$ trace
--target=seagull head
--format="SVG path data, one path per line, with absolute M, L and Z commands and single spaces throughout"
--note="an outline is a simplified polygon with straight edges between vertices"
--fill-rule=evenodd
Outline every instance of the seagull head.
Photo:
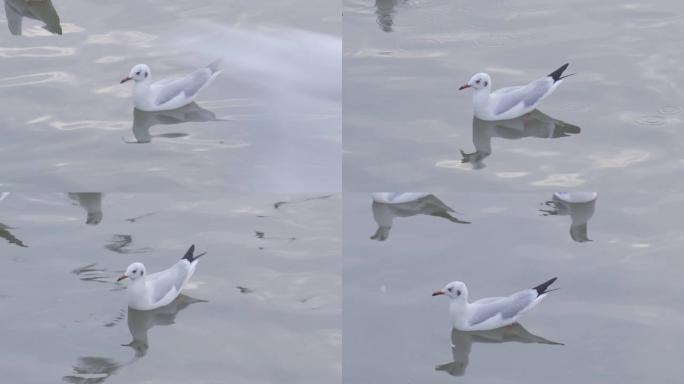
M 120 281 L 124 279 L 129 278 L 133 281 L 144 276 L 146 272 L 145 268 L 143 264 L 139 262 L 135 262 L 128 266 L 126 273 L 118 278 L 117 281 Z
M 473 75 L 469 81 L 458 89 L 461 90 L 468 88 L 473 88 L 477 90 L 486 88 L 489 89 L 491 88 L 491 80 L 490 76 L 486 73 L 478 73 Z
M 145 81 L 150 79 L 151 72 L 148 66 L 144 64 L 136 64 L 131 70 L 128 76 L 122 79 L 120 83 L 124 83 L 130 80 L 139 81 Z
M 466 285 L 462 282 L 458 281 L 455 281 L 448 284 L 442 289 L 433 293 L 432 296 L 444 295 L 448 296 L 452 300 L 467 300 L 468 293 Z

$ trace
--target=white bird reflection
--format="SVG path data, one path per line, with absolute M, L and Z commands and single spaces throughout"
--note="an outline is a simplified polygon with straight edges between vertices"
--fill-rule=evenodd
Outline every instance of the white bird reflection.
M 61 35 L 62 33 L 59 16 L 53 5 L 51 0 L 5 0 L 5 8 L 8 26 L 12 35 L 22 35 L 22 30 L 23 18 L 28 18 L 40 21 L 46 24 L 42 27 L 51 33 Z
M 435 367 L 436 371 L 443 371 L 453 376 L 463 376 L 469 363 L 470 354 L 473 343 L 483 343 L 496 344 L 509 342 L 526 343 L 535 343 L 551 345 L 563 345 L 562 343 L 554 342 L 533 334 L 528 331 L 518 322 L 508 326 L 492 330 L 484 331 L 461 331 L 453 329 L 451 334 L 452 344 L 452 361 Z
M 78 384 L 98 384 L 104 382 L 123 367 L 133 364 L 145 355 L 149 348 L 148 331 L 156 325 L 173 325 L 177 314 L 191 304 L 206 301 L 192 298 L 181 294 L 171 303 L 166 306 L 150 311 L 139 311 L 128 308 L 128 327 L 133 339 L 130 343 L 122 345 L 132 347 L 135 352 L 133 358 L 126 362 L 120 363 L 110 358 L 91 356 L 79 357 L 73 368 L 73 373 L 62 378 L 63 382 Z
M 202 302 L 206 302 L 206 300 L 197 299 L 181 294 L 174 301 L 167 305 L 154 310 L 142 311 L 128 308 L 128 327 L 133 339 L 131 342 L 124 345 L 135 349 L 135 356 L 139 358 L 144 356 L 149 348 L 148 331 L 155 326 L 161 326 L 174 325 L 176 317 L 178 313 L 193 303 Z
M 124 141 L 127 143 L 150 143 L 153 137 L 157 137 L 174 138 L 187 136 L 187 133 L 168 133 L 155 135 L 151 135 L 150 128 L 156 125 L 166 125 L 179 124 L 189 122 L 197 122 L 220 121 L 213 112 L 203 108 L 193 102 L 183 107 L 172 110 L 160 111 L 145 111 L 134 109 L 133 118 L 133 134 L 135 137 L 135 141 Z
M 467 221 L 463 221 L 452 215 L 456 213 L 453 209 L 448 206 L 438 198 L 432 194 L 422 193 L 389 193 L 394 198 L 389 200 L 384 198 L 387 193 L 377 193 L 373 195 L 372 211 L 374 219 L 378 226 L 378 229 L 370 239 L 381 241 L 386 240 L 389 236 L 393 221 L 395 217 L 408 217 L 421 214 L 444 218 L 454 223 L 467 224 L 471 223 Z M 388 201 L 398 201 L 396 203 Z
M 96 225 L 100 223 L 103 217 L 102 206 L 103 193 L 87 192 L 82 193 L 68 193 L 68 197 L 71 199 L 84 209 L 87 211 L 86 224 L 92 225 Z
M 486 121 L 473 117 L 472 128 L 472 140 L 476 151 L 471 153 L 466 153 L 461 149 L 462 163 L 468 163 L 472 164 L 473 169 L 482 169 L 486 167 L 483 161 L 486 157 L 490 156 L 492 152 L 491 141 L 493 137 L 511 140 L 527 137 L 548 138 L 558 138 L 581 133 L 580 127 L 555 119 L 537 110 L 535 110 L 527 114 L 514 119 L 495 121 Z
M 570 215 L 571 219 L 570 234 L 571 238 L 577 242 L 583 242 L 592 241 L 588 236 L 587 224 L 594 214 L 595 208 L 595 204 L 598 194 L 595 192 L 555 192 L 551 200 L 544 203 L 549 209 L 539 209 L 544 216 L 559 216 Z

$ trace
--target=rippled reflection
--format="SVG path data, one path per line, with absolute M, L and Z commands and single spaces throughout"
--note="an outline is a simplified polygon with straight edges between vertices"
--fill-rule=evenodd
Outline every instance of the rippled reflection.
M 147 352 L 150 346 L 148 339 L 148 331 L 155 326 L 165 326 L 174 324 L 177 314 L 192 304 L 199 302 L 206 302 L 206 300 L 197 299 L 181 294 L 171 303 L 163 307 L 148 311 L 141 311 L 129 308 L 128 311 L 128 327 L 133 340 L 129 343 L 124 345 L 134 349 L 136 358 L 143 357 Z
M 219 120 L 213 112 L 203 108 L 193 102 L 193 103 L 177 109 L 165 111 L 143 111 L 134 109 L 133 131 L 136 141 L 125 141 L 128 143 L 150 143 L 153 137 L 157 137 L 174 138 L 187 136 L 189 134 L 183 133 L 168 133 L 155 135 L 151 135 L 150 128 L 156 125 L 164 125 L 179 124 L 189 122 L 200 122 L 217 121 Z
M 463 376 L 469 363 L 470 354 L 473 343 L 485 343 L 496 344 L 509 342 L 526 343 L 534 343 L 554 345 L 564 345 L 561 343 L 554 342 L 528 332 L 519 322 L 512 325 L 488 331 L 471 331 L 469 332 L 453 329 L 451 334 L 452 344 L 452 361 L 447 363 L 436 366 L 436 371 L 443 371 L 453 376 Z
M 470 224 L 470 222 L 461 220 L 454 216 L 456 212 L 438 198 L 432 194 L 422 193 L 374 193 L 373 198 L 372 209 L 374 219 L 378 225 L 378 229 L 370 239 L 381 241 L 386 240 L 389 236 L 393 223 L 394 217 L 408 217 L 420 214 L 434 216 L 443 218 L 455 223 L 466 224 Z
M 597 192 L 556 192 L 551 200 L 544 203 L 548 208 L 540 210 L 544 216 L 555 216 L 570 215 L 571 219 L 570 234 L 571 238 L 577 242 L 581 242 L 592 241 L 588 237 L 587 223 L 592 217 L 594 213 L 597 196 Z
M 537 110 L 535 110 L 527 114 L 514 119 L 497 121 L 486 121 L 473 117 L 472 128 L 472 140 L 476 151 L 471 153 L 466 153 L 461 150 L 462 159 L 462 163 L 468 163 L 472 164 L 473 169 L 481 169 L 486 167 L 483 160 L 492 153 L 491 140 L 493 137 L 511 140 L 527 137 L 548 138 L 558 138 L 580 133 L 580 127 L 555 119 Z
M 5 8 L 8 26 L 10 31 L 13 35 L 22 35 L 22 30 L 23 18 L 28 18 L 40 21 L 46 24 L 42 27 L 52 33 L 61 35 L 62 33 L 59 16 L 53 5 L 51 0 L 5 0 Z
M 68 193 L 69 198 L 71 199 L 84 209 L 87 211 L 86 224 L 92 225 L 96 225 L 100 223 L 103 217 L 102 206 L 102 193 L 86 192 L 88 193 Z
M 122 345 L 134 348 L 134 356 L 126 362 L 121 363 L 109 358 L 94 356 L 79 357 L 73 368 L 72 374 L 62 377 L 63 382 L 79 384 L 94 384 L 103 383 L 123 367 L 133 364 L 145 355 L 149 348 L 148 331 L 156 325 L 173 325 L 177 314 L 191 304 L 206 301 L 197 299 L 181 294 L 171 303 L 166 306 L 150 311 L 140 311 L 128 308 L 128 327 L 133 339 L 130 343 Z M 112 323 L 105 326 L 113 326 L 122 318 L 119 317 Z

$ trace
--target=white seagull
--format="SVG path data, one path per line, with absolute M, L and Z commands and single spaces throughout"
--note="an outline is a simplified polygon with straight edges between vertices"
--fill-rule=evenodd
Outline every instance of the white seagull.
M 144 111 L 157 111 L 170 110 L 182 107 L 193 102 L 198 93 L 204 88 L 209 85 L 214 78 L 219 74 L 221 70 L 220 65 L 223 59 L 219 59 L 205 67 L 196 70 L 183 78 L 175 79 L 166 79 L 151 83 L 151 69 L 145 64 L 139 64 L 134 66 L 131 70 L 128 76 L 122 79 L 121 84 L 132 79 L 135 83 L 133 92 L 134 104 L 135 108 Z
M 569 65 L 568 62 L 545 77 L 535 80 L 524 86 L 505 87 L 491 92 L 492 83 L 490 75 L 486 73 L 477 73 L 464 85 L 458 89 L 474 88 L 473 100 L 474 115 L 481 120 L 493 121 L 511 119 L 521 116 L 535 109 L 541 101 L 552 93 L 562 83 L 564 78 L 572 75 L 562 75 Z
M 479 331 L 490 330 L 506 326 L 515 323 L 523 313 L 535 306 L 549 293 L 548 287 L 557 279 L 555 277 L 535 287 L 517 292 L 507 297 L 495 297 L 481 299 L 472 303 L 468 303 L 468 293 L 466 285 L 462 282 L 456 281 L 447 284 L 443 289 L 433 293 L 432 296 L 447 295 L 450 299 L 450 315 L 454 328 L 461 331 Z
M 193 244 L 188 250 L 181 260 L 166 270 L 148 275 L 143 264 L 139 262 L 135 262 L 128 267 L 125 274 L 119 277 L 117 281 L 129 278 L 132 282 L 128 288 L 128 307 L 138 310 L 152 310 L 169 304 L 177 298 L 185 284 L 193 274 L 199 258 L 207 252 L 194 256 L 194 251 L 195 247 Z

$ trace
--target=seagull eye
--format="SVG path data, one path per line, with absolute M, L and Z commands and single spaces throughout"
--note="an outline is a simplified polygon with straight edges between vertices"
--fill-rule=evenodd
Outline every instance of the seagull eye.
M 480 82 L 480 80 L 478 80 L 475 82 L 479 84 Z
M 457 292 L 457 296 L 460 296 L 461 295 L 461 291 L 459 289 Z
M 448 291 L 451 292 L 453 291 L 453 288 L 449 287 L 451 288 L 448 288 Z
M 136 274 L 137 272 L 137 270 L 133 270 L 132 273 L 132 274 Z
M 140 75 L 140 73 L 142 72 L 138 71 L 137 70 L 136 75 Z

